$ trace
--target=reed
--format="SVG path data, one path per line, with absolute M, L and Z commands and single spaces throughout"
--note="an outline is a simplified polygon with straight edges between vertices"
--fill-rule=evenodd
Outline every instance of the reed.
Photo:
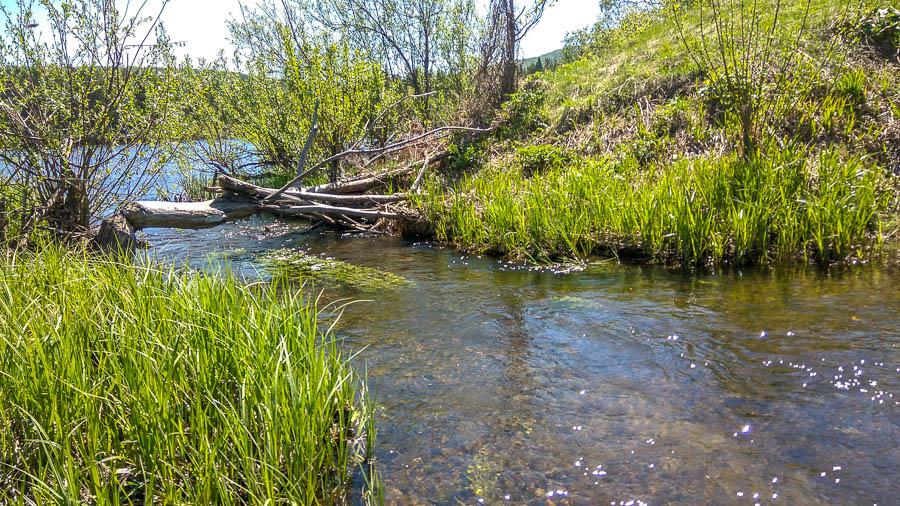
M 438 237 L 466 249 L 541 261 L 583 257 L 593 253 L 610 254 L 638 249 L 657 260 L 689 264 L 760 263 L 801 259 L 822 262 L 865 256 L 867 248 L 878 244 L 878 213 L 886 208 L 889 193 L 883 170 L 857 156 L 844 157 L 832 151 L 816 154 L 785 149 L 746 160 L 738 157 L 704 158 L 644 166 L 629 158 L 579 158 L 569 165 L 527 177 L 520 169 L 494 167 L 465 178 L 452 192 L 431 184 L 416 202 L 434 222 Z
M 0 260 L 0 504 L 192 504 L 333 503 L 345 500 L 353 470 L 369 456 L 372 432 L 371 409 L 365 389 L 351 370 L 331 335 L 317 326 L 317 309 L 297 293 L 241 284 L 232 277 L 177 273 L 48 246 L 35 252 L 10 254 Z

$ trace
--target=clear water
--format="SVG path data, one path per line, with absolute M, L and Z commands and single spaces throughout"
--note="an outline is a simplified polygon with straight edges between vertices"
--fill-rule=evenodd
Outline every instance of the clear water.
M 900 493 L 900 271 L 890 266 L 780 272 L 748 270 L 714 274 L 606 264 L 566 273 L 530 269 L 392 238 L 323 236 L 305 233 L 300 225 L 257 218 L 205 231 L 147 231 L 155 256 L 199 266 L 211 261 L 251 277 L 259 274 L 256 254 L 285 246 L 399 274 L 413 284 L 373 294 L 325 287 L 322 303 L 367 298 L 344 308 L 337 330 L 374 392 L 378 407 L 377 461 L 387 503 L 406 504 L 622 504 L 701 503 L 730 504 L 898 504 Z

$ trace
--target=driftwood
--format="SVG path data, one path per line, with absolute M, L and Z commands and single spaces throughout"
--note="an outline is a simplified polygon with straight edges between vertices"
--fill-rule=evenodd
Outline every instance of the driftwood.
M 202 202 L 136 202 L 127 206 L 120 212 L 136 231 L 147 228 L 172 228 L 195 229 L 210 228 L 237 219 L 249 216 L 258 211 L 258 205 L 250 200 L 228 196 Z
M 334 155 L 323 160 L 309 169 L 303 172 L 280 188 L 271 196 L 266 199 L 269 200 L 274 199 L 295 185 L 304 178 L 309 176 L 328 164 L 343 157 L 362 155 L 375 156 L 377 159 L 386 154 L 395 152 L 423 142 L 423 141 L 440 133 L 455 131 L 463 131 L 475 133 L 482 133 L 491 131 L 491 129 L 485 129 L 455 126 L 444 126 L 433 129 L 429 131 L 405 140 L 395 142 L 381 147 L 369 149 L 363 149 L 355 147 Z
M 351 208 L 331 206 L 323 204 L 317 205 L 280 206 L 270 205 L 261 205 L 260 210 L 272 212 L 277 214 L 288 215 L 309 214 L 311 213 L 331 215 L 364 217 L 377 219 L 384 218 L 394 219 L 403 218 L 404 215 L 397 213 L 379 211 L 375 210 Z
M 410 172 L 409 167 L 303 189 L 277 189 L 261 187 L 248 182 L 224 175 L 219 175 L 217 190 L 222 196 L 202 202 L 174 202 L 144 201 L 131 203 L 103 222 L 95 240 L 98 245 L 108 249 L 117 247 L 130 250 L 139 245 L 134 233 L 144 228 L 168 228 L 199 229 L 212 227 L 263 212 L 286 216 L 301 216 L 315 222 L 314 226 L 334 227 L 355 230 L 370 230 L 387 220 L 415 220 L 415 213 L 398 205 L 407 199 L 406 194 L 362 194 L 375 188 L 391 177 Z

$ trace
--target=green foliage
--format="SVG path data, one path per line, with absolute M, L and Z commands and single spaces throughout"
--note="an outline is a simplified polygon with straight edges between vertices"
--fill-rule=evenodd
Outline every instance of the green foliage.
M 21 241 L 45 228 L 62 237 L 86 234 L 98 218 L 149 188 L 170 155 L 169 140 L 181 137 L 178 101 L 180 97 L 173 74 L 173 61 L 166 34 L 156 27 L 142 25 L 142 12 L 121 13 L 102 0 L 72 2 L 19 0 L 12 5 L 0 5 L 5 29 L 0 37 L 0 59 L 5 63 L 0 73 L 0 157 L 8 170 L 0 176 L 13 195 L 8 203 Z M 132 38 L 155 31 L 158 40 L 154 46 L 129 49 Z M 34 18 L 39 8 L 46 16 L 46 22 L 37 25 Z
M 660 19 L 662 13 L 657 2 L 605 2 L 609 5 L 600 5 L 604 9 L 600 19 L 593 26 L 571 32 L 566 35 L 564 42 L 562 63 L 571 63 L 592 55 L 596 55 L 620 47 L 657 23 Z
M 359 143 L 381 143 L 398 130 L 408 117 L 409 109 L 399 107 L 385 110 L 407 92 L 390 80 L 371 53 L 352 48 L 346 41 L 332 42 L 322 32 L 298 33 L 288 13 L 276 10 L 272 5 L 249 12 L 245 20 L 231 24 L 232 35 L 241 49 L 239 62 L 246 75 L 224 74 L 216 71 L 205 75 L 210 81 L 205 87 L 218 93 L 204 96 L 197 108 L 200 118 L 214 117 L 212 124 L 224 125 L 217 131 L 206 131 L 214 144 L 223 146 L 214 153 L 225 162 L 218 164 L 234 169 L 237 164 L 225 139 L 236 138 L 251 145 L 251 155 L 263 160 L 282 174 L 296 174 L 298 162 L 312 125 L 313 110 L 318 106 L 315 141 L 307 158 L 307 167 Z
M 880 244 L 879 222 L 896 211 L 897 180 L 897 133 L 891 116 L 900 117 L 896 62 L 874 62 L 867 42 L 858 43 L 845 21 L 856 19 L 855 4 L 829 0 L 809 9 L 803 0 L 719 3 L 718 22 L 708 1 L 683 4 L 679 20 L 686 43 L 672 26 L 673 18 L 659 17 L 606 49 L 546 72 L 526 83 L 524 92 L 537 91 L 540 97 L 514 96 L 503 122 L 464 178 L 450 189 L 431 184 L 416 202 L 432 222 L 438 237 L 462 248 L 543 261 L 592 254 L 640 254 L 657 260 L 686 263 L 765 263 L 800 259 L 824 262 L 864 256 Z M 520 168 L 551 152 L 561 145 L 573 160 L 535 173 Z M 706 53 L 699 66 L 692 56 L 694 50 Z M 727 31 L 719 41 L 715 26 Z M 747 132 L 749 150 L 741 150 Z M 744 158 L 730 153 L 745 151 Z
M 520 167 L 524 176 L 529 177 L 542 173 L 548 170 L 554 170 L 564 168 L 573 162 L 573 156 L 561 148 L 551 145 L 532 145 L 523 147 L 518 149 L 516 155 L 516 162 Z
M 512 95 L 502 106 L 503 125 L 498 134 L 504 137 L 514 137 L 541 131 L 547 126 L 548 122 L 543 106 L 546 96 L 545 90 L 540 82 L 532 79 L 525 84 L 522 90 Z
M 895 6 L 886 6 L 873 9 L 864 15 L 860 21 L 859 26 L 861 32 L 877 45 L 892 47 L 897 50 L 900 50 L 900 10 Z
M 379 62 L 386 73 L 398 77 L 404 89 L 408 86 L 415 95 L 437 91 L 458 98 L 470 90 L 476 62 L 473 56 L 481 23 L 474 0 L 412 0 L 396 1 L 374 0 L 320 0 L 316 2 L 289 0 L 283 3 L 289 15 L 293 15 L 294 26 L 305 35 L 329 43 L 339 40 L 354 52 L 362 53 Z M 440 103 L 434 103 L 433 97 L 425 97 L 413 104 L 420 123 L 430 125 L 444 113 Z
M 313 163 L 343 150 L 362 136 L 364 127 L 377 116 L 379 108 L 398 97 L 387 89 L 385 76 L 378 65 L 350 52 L 347 47 L 306 47 L 303 59 L 292 53 L 290 44 L 286 44 L 287 60 L 282 70 L 285 74 L 283 81 L 270 78 L 271 68 L 262 62 L 255 62 L 249 77 L 250 82 L 243 89 L 241 117 L 245 120 L 240 125 L 240 135 L 286 171 L 293 170 L 309 131 L 314 105 L 319 102 L 317 133 L 309 161 Z M 381 117 L 381 124 L 372 126 L 379 129 L 383 138 L 392 130 L 391 117 Z
M 477 167 L 482 163 L 484 155 L 483 150 L 485 142 L 483 141 L 464 144 L 461 146 L 458 144 L 451 144 L 448 148 L 450 155 L 450 160 L 449 169 L 453 172 L 460 172 Z
M 671 14 L 683 43 L 700 74 L 704 76 L 711 91 L 710 97 L 716 101 L 723 113 L 738 125 L 741 150 L 745 156 L 752 156 L 760 143 L 764 124 L 769 118 L 781 112 L 774 107 L 778 102 L 770 97 L 785 94 L 785 80 L 789 78 L 787 69 L 805 63 L 799 45 L 808 31 L 808 12 L 803 12 L 795 24 L 784 27 L 785 17 L 782 0 L 759 2 L 741 1 L 728 3 L 718 0 L 701 1 L 696 8 L 686 12 L 676 3 L 671 8 Z M 700 28 L 690 32 L 687 27 L 695 18 Z
M 137 504 L 187 504 L 338 503 L 344 500 L 351 471 L 366 454 L 371 428 L 371 407 L 333 338 L 317 326 L 315 307 L 306 304 L 297 292 L 278 292 L 277 287 L 247 287 L 230 276 L 216 277 L 160 271 L 149 265 L 127 265 L 108 259 L 46 247 L 35 252 L 0 258 L 0 412 L 0 502 L 7 504 L 80 504 L 85 501 L 100 505 Z

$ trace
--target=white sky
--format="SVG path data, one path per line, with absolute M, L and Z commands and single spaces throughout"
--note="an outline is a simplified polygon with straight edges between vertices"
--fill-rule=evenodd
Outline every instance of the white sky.
M 186 41 L 181 54 L 189 54 L 195 59 L 201 57 L 213 59 L 221 48 L 229 57 L 233 51 L 228 41 L 229 34 L 226 25 L 226 19 L 239 16 L 238 0 L 171 0 L 163 15 L 163 20 L 174 41 Z M 535 26 L 522 42 L 522 57 L 538 56 L 562 47 L 562 40 L 567 32 L 593 24 L 596 20 L 599 13 L 598 0 L 558 0 L 556 4 L 546 10 L 539 24 Z M 244 5 L 254 5 L 254 0 L 243 0 Z
M 257 0 L 170 0 L 161 18 L 173 41 L 184 41 L 184 46 L 177 48 L 180 56 L 188 54 L 195 60 L 200 58 L 213 59 L 222 49 L 229 58 L 233 52 L 225 20 L 240 16 L 239 1 L 248 6 L 254 5 Z M 522 57 L 538 56 L 562 47 L 562 40 L 567 32 L 590 25 L 595 22 L 599 13 L 598 0 L 557 0 L 555 4 L 546 10 L 539 24 L 530 31 L 522 42 Z M 142 14 L 153 15 L 157 13 L 162 0 L 149 0 Z M 130 0 L 132 10 L 141 4 L 143 0 Z M 15 0 L 0 0 L 4 5 L 14 5 Z M 128 0 L 117 0 L 123 4 Z

